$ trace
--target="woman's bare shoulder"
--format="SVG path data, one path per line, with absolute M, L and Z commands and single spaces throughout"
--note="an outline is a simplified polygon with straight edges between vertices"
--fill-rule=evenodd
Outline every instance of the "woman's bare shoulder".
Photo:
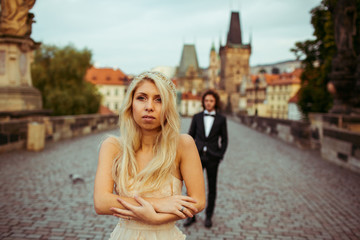
M 101 149 L 107 150 L 105 151 L 110 151 L 111 154 L 117 154 L 122 150 L 121 137 L 113 136 L 109 136 L 102 142 L 101 147 Z
M 180 137 L 179 144 L 179 148 L 186 148 L 193 145 L 194 143 L 194 139 L 188 134 L 181 134 Z
M 104 145 L 104 143 L 109 144 L 119 145 L 120 147 L 121 137 L 110 135 L 108 137 L 107 136 L 103 142 Z

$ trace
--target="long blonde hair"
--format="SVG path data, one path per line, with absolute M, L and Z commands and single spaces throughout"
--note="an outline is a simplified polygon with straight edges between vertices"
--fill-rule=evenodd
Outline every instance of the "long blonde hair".
M 134 190 L 140 193 L 150 192 L 158 189 L 169 179 L 175 167 L 175 162 L 180 132 L 180 119 L 176 107 L 176 92 L 174 84 L 166 77 L 162 74 L 158 72 L 144 72 L 135 78 L 130 85 L 119 112 L 120 136 L 121 134 L 120 142 L 122 154 L 115 159 L 112 169 L 112 175 L 120 193 L 127 195 Z M 153 82 L 159 91 L 162 102 L 160 117 L 161 129 L 157 134 L 155 143 L 153 147 L 154 156 L 150 163 L 140 172 L 138 172 L 138 166 L 135 157 L 135 153 L 140 149 L 142 136 L 140 128 L 134 120 L 132 110 L 133 96 L 139 84 L 144 81 L 149 81 Z

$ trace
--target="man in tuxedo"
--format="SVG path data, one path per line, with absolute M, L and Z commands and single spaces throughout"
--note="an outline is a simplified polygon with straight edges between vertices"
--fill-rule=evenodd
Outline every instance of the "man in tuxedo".
M 219 163 L 223 159 L 228 143 L 228 139 L 226 117 L 217 112 L 219 105 L 219 96 L 214 90 L 207 90 L 202 97 L 202 103 L 204 111 L 193 116 L 192 122 L 188 133 L 194 138 L 201 160 L 203 168 L 207 173 L 208 192 L 206 212 L 205 227 L 210 228 L 212 225 L 212 216 L 215 208 L 216 190 L 217 175 Z M 193 224 L 196 220 L 195 216 L 186 220 L 183 226 L 187 227 Z

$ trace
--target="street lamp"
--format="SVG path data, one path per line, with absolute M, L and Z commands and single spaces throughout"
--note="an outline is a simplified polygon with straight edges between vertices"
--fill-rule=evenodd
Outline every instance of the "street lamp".
M 255 116 L 259 115 L 258 114 L 257 103 L 258 102 L 257 99 L 258 101 L 257 96 L 257 92 L 259 88 L 259 85 L 260 81 L 259 77 L 257 77 L 254 83 L 255 85 Z

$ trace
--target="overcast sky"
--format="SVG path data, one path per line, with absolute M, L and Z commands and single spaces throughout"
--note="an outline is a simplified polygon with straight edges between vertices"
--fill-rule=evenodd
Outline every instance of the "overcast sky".
M 31 12 L 35 14 L 36 23 L 33 23 L 32 38 L 45 44 L 54 44 L 60 46 L 71 44 L 80 49 L 87 48 L 91 50 L 95 66 L 119 68 L 127 74 L 137 74 L 157 66 L 179 66 L 183 44 L 195 44 L 200 67 L 204 68 L 208 67 L 210 50 L 213 42 L 218 52 L 220 39 L 224 45 L 229 26 L 231 11 L 239 11 L 242 31 L 243 43 L 248 44 L 252 35 L 252 54 L 250 58 L 250 65 L 266 64 L 295 59 L 294 55 L 290 51 L 295 42 L 313 38 L 310 10 L 320 4 L 321 0 L 130 0 L 37 0 Z

